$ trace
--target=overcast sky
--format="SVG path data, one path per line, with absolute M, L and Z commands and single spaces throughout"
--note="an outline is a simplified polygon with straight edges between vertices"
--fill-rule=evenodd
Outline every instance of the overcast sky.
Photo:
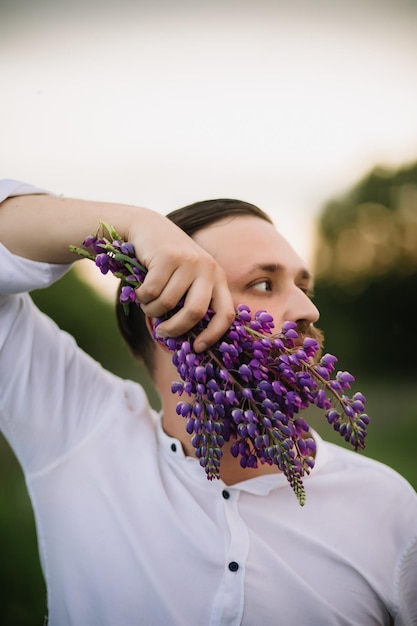
M 23 179 L 66 195 L 141 204 L 165 213 L 191 201 L 216 197 L 235 197 L 253 202 L 270 212 L 278 226 L 307 260 L 311 257 L 313 222 L 325 199 L 343 191 L 377 164 L 397 165 L 417 160 L 417 2 L 401 0 L 338 1 L 224 0 L 69 1 L 5 0 L 0 2 L 0 164 L 3 177 Z

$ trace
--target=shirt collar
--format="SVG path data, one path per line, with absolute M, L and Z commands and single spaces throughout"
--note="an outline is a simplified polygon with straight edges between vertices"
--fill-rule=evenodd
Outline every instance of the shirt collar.
M 190 478 L 193 478 L 199 482 L 207 482 L 204 471 L 196 458 L 185 455 L 181 442 L 176 438 L 169 435 L 163 430 L 162 423 L 162 412 L 157 415 L 156 423 L 157 437 L 159 448 L 169 463 L 177 465 L 181 464 L 184 470 Z M 220 479 L 218 481 L 220 488 L 226 487 L 230 490 L 236 490 L 249 493 L 256 495 L 266 495 L 274 489 L 289 486 L 287 479 L 284 474 L 270 474 L 249 478 L 233 485 L 226 486 L 224 482 Z M 308 481 L 310 477 L 314 476 L 327 462 L 328 458 L 328 454 L 323 440 L 317 432 L 311 429 L 312 435 L 316 443 L 316 451 L 315 464 L 309 475 L 303 478 L 304 481 Z

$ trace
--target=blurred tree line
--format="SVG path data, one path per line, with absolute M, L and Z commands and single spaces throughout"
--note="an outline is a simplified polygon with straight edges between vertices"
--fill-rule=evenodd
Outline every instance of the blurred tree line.
M 394 169 L 377 167 L 344 194 L 326 202 L 318 219 L 313 270 L 315 277 L 315 302 L 321 314 L 318 326 L 325 332 L 325 350 L 338 356 L 338 367 L 352 372 L 356 378 L 355 388 L 364 392 L 367 399 L 366 407 L 371 419 L 364 453 L 387 464 L 401 473 L 417 489 L 417 466 L 415 462 L 414 440 L 417 435 L 417 396 L 416 373 L 417 336 L 413 327 L 417 311 L 417 163 Z M 310 421 L 323 437 L 342 446 L 339 438 L 319 423 Z
M 327 349 L 339 356 L 339 361 L 348 364 L 347 368 L 368 376 L 393 379 L 407 377 L 414 380 L 416 374 L 417 334 L 413 331 L 417 312 L 417 163 L 394 171 L 381 168 L 375 169 L 342 197 L 330 200 L 323 209 L 318 225 L 314 271 L 316 278 L 315 301 L 321 313 L 320 325 L 325 331 Z

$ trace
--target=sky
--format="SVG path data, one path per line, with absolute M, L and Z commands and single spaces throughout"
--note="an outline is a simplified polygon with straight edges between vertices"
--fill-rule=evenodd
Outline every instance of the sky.
M 194 201 L 218 197 L 234 197 L 257 204 L 271 214 L 277 226 L 309 263 L 313 257 L 315 222 L 326 200 L 341 194 L 377 165 L 396 167 L 417 160 L 417 3 L 413 0 L 174 0 L 118 1 L 94 0 L 0 0 L 0 165 L 3 177 L 23 180 L 68 196 L 139 204 L 163 213 Z

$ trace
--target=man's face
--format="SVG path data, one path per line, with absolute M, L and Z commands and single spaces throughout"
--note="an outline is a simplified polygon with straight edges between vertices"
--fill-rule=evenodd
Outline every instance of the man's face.
M 275 328 L 279 331 L 284 321 L 292 321 L 300 323 L 302 328 L 317 321 L 319 313 L 309 297 L 312 286 L 312 278 L 301 259 L 286 240 L 278 232 L 273 225 L 259 218 L 251 216 L 239 216 L 231 218 L 225 218 L 197 232 L 194 236 L 195 241 L 211 254 L 225 270 L 235 305 L 246 304 L 254 314 L 259 309 L 267 310 L 274 318 Z

